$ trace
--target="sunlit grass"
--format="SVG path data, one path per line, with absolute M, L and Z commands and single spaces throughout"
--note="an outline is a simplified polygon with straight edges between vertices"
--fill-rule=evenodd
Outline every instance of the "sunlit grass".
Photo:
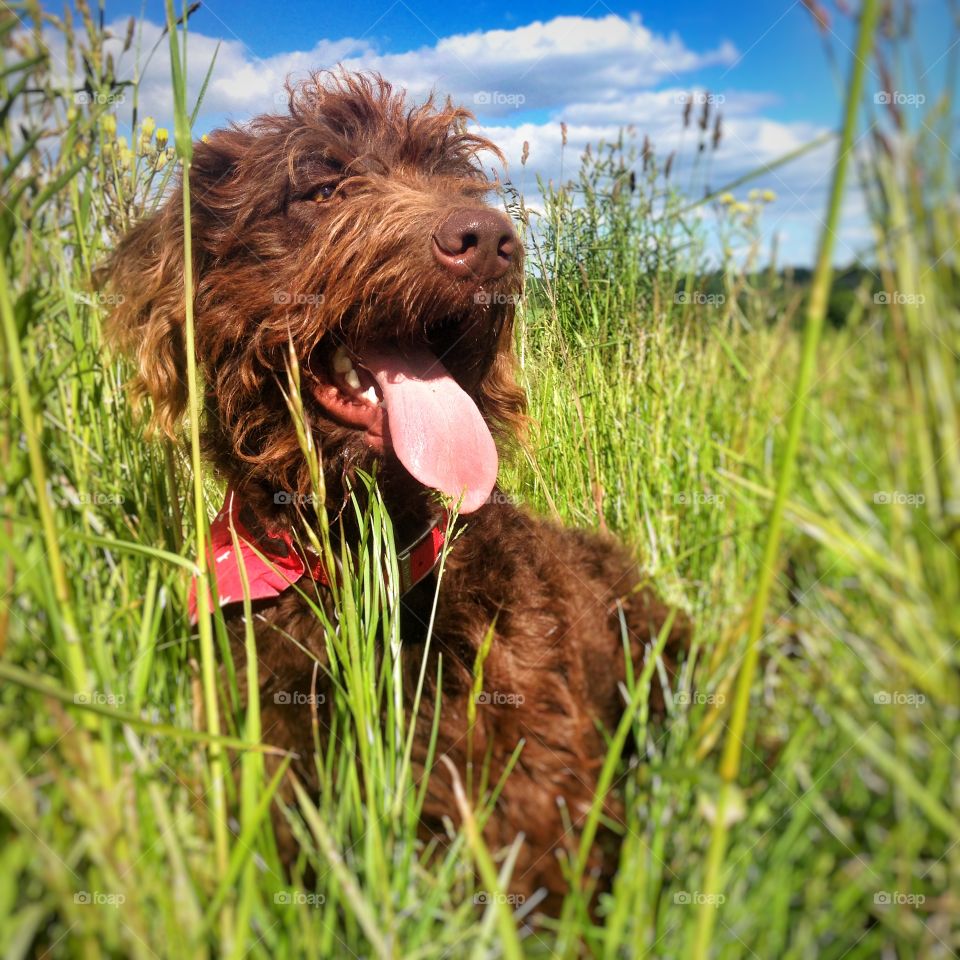
M 705 269 L 703 201 L 675 188 L 665 160 L 622 141 L 593 151 L 574 185 L 543 186 L 541 218 L 528 232 L 530 282 L 516 337 L 533 418 L 531 442 L 501 473 L 508 493 L 567 524 L 607 528 L 634 547 L 658 589 L 693 616 L 697 630 L 662 732 L 646 723 L 643 677 L 626 689 L 628 724 L 611 743 L 610 777 L 628 811 L 620 875 L 592 919 L 579 892 L 558 920 L 530 930 L 525 906 L 505 898 L 511 852 L 486 850 L 472 825 L 441 851 L 424 850 L 415 837 L 422 796 L 411 775 L 409 731 L 392 657 L 400 638 L 396 597 L 382 571 L 396 561 L 389 520 L 374 496 L 329 623 L 335 736 L 317 759 L 324 791 L 291 814 L 310 886 L 281 874 L 268 810 L 286 760 L 263 751 L 257 713 L 239 709 L 237 675 L 254 669 L 253 647 L 231 675 L 216 668 L 223 625 L 199 639 L 187 624 L 186 591 L 218 487 L 196 464 L 196 446 L 145 441 L 124 395 L 125 365 L 102 349 L 100 326 L 111 305 L 91 281 L 92 270 L 127 223 L 155 201 L 157 185 L 187 153 L 191 105 L 179 97 L 177 137 L 164 139 L 140 117 L 123 133 L 136 91 L 115 84 L 92 17 L 68 35 L 71 62 L 90 52 L 87 98 L 63 90 L 39 47 L 4 14 L 1 92 L 8 105 L 0 137 L 0 318 L 3 322 L 0 486 L 0 953 L 6 956 L 518 956 L 685 956 L 699 928 L 702 955 L 780 957 L 938 956 L 958 952 L 960 673 L 960 485 L 956 164 L 949 150 L 952 79 L 919 123 L 863 97 L 861 150 L 852 158 L 868 195 L 875 240 L 846 321 L 804 341 L 809 290 L 731 258 L 719 276 Z M 798 372 L 806 356 L 811 375 L 792 486 L 781 484 Z M 771 511 L 780 503 L 783 542 L 763 556 Z M 721 777 L 721 751 L 733 731 L 743 752 Z M 640 746 L 637 761 L 614 761 L 629 731 Z M 742 672 L 752 612 L 757 668 Z M 743 728 L 728 726 L 740 674 Z M 737 213 L 719 197 L 704 201 L 724 219 Z M 295 365 L 289 382 L 292 416 L 298 416 Z M 753 606 L 765 570 L 770 600 Z M 479 824 L 491 811 L 482 804 L 466 818 Z M 170 53 L 189 39 L 173 32 Z M 876 53 L 892 61 L 888 39 Z

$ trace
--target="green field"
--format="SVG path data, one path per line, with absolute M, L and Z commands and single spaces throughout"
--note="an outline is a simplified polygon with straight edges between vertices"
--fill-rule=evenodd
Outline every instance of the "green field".
M 620 874 L 592 916 L 582 883 L 560 919 L 531 923 L 535 911 L 503 894 L 510 859 L 465 834 L 438 856 L 415 841 L 418 795 L 402 748 L 410 719 L 390 711 L 394 674 L 376 652 L 397 624 L 377 573 L 390 550 L 389 521 L 374 508 L 356 570 L 338 595 L 338 747 L 318 758 L 329 790 L 292 812 L 314 882 L 284 878 L 272 839 L 258 717 L 237 705 L 235 678 L 217 671 L 223 624 L 199 639 L 187 622 L 186 593 L 196 551 L 195 457 L 188 431 L 181 442 L 147 440 L 123 390 L 130 368 L 104 348 L 100 330 L 112 304 L 90 277 L 123 229 L 154 202 L 178 163 L 174 137 L 136 114 L 136 88 L 125 88 L 120 140 L 111 98 L 117 91 L 95 19 L 64 25 L 70 61 L 85 70 L 91 95 L 79 98 L 59 85 L 41 39 L 1 12 L 0 306 L 3 334 L 0 387 L 0 952 L 3 957 L 732 957 L 889 958 L 960 954 L 960 237 L 953 74 L 911 124 L 856 86 L 864 64 L 843 50 L 859 147 L 843 155 L 848 181 L 864 188 L 875 239 L 836 289 L 823 263 L 811 276 L 766 266 L 757 224 L 777 199 L 749 194 L 749 182 L 708 200 L 674 184 L 664 158 L 643 153 L 631 137 L 593 149 L 569 184 L 504 190 L 502 200 L 525 226 L 529 292 L 517 318 L 517 346 L 533 419 L 528 448 L 515 450 L 500 477 L 509 496 L 568 525 L 609 528 L 633 547 L 660 591 L 696 621 L 694 643 L 672 696 L 666 729 L 649 728 L 639 687 L 630 719 L 642 756 L 610 755 L 610 772 L 627 808 Z M 909 70 L 910 37 L 876 45 L 885 69 Z M 715 224 L 736 249 L 718 270 L 707 254 Z M 221 492 L 214 477 L 203 474 L 201 511 L 213 515 Z M 12 5 L 37 23 L 35 3 Z

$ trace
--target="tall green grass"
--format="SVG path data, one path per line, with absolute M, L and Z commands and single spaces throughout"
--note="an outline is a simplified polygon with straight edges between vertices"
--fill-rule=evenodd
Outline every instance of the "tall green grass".
M 960 511 L 958 258 L 953 74 L 916 115 L 851 89 L 864 137 L 851 155 L 876 234 L 846 321 L 803 339 L 821 304 L 788 276 L 729 259 L 718 276 L 706 268 L 704 202 L 733 230 L 733 205 L 688 196 L 662 158 L 624 138 L 593 149 L 569 184 L 541 185 L 538 214 L 513 195 L 514 212 L 528 223 L 530 282 L 516 337 L 534 420 L 531 447 L 503 470 L 508 493 L 565 523 L 608 528 L 634 546 L 658 589 L 693 615 L 697 633 L 661 731 L 646 725 L 642 677 L 627 692 L 639 758 L 609 764 L 627 811 L 621 871 L 593 918 L 576 892 L 558 921 L 529 925 L 536 906 L 506 896 L 512 851 L 487 851 L 477 829 L 491 812 L 495 783 L 444 851 L 424 850 L 415 839 L 421 793 L 411 774 L 409 728 L 396 673 L 397 599 L 382 571 L 396 561 L 389 519 L 373 497 L 328 626 L 336 735 L 317 758 L 324 791 L 289 812 L 303 851 L 293 880 L 281 874 L 268 811 L 286 764 L 236 692 L 255 667 L 253 643 L 233 674 L 216 670 L 223 624 L 198 640 L 186 621 L 186 589 L 219 488 L 197 465 L 195 446 L 145 442 L 124 396 L 125 364 L 104 351 L 99 329 L 112 304 L 94 289 L 90 274 L 121 230 L 151 204 L 177 163 L 187 164 L 191 112 L 180 76 L 175 157 L 168 134 L 138 113 L 136 88 L 118 84 L 97 17 L 78 3 L 79 23 L 52 19 L 83 84 L 65 83 L 38 32 L 1 13 L 0 256 L 2 510 L 0 536 L 0 951 L 5 956 L 688 956 L 805 957 L 947 956 L 958 951 Z M 906 91 L 921 82 L 892 67 L 911 39 L 879 40 L 868 62 Z M 806 418 L 790 420 L 799 368 L 813 372 L 801 389 Z M 157 53 L 183 62 L 183 23 Z M 765 552 L 773 510 L 782 515 L 782 541 Z M 737 737 L 737 764 L 720 765 L 729 737 Z M 298 417 L 295 357 L 291 359 L 291 416 Z M 19 4 L 14 12 L 39 25 L 37 5 Z M 769 578 L 769 600 L 756 604 L 760 578 Z M 140 47 L 135 23 L 126 39 L 131 53 Z

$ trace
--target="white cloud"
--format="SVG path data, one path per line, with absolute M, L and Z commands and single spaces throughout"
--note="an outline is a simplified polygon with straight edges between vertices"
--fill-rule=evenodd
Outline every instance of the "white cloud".
M 625 123 L 635 124 L 637 149 L 646 135 L 662 165 L 669 153 L 675 153 L 670 182 L 693 200 L 722 188 L 751 171 L 757 171 L 816 139 L 826 131 L 812 124 L 779 122 L 752 113 L 754 98 L 728 94 L 724 103 L 723 135 L 718 150 L 697 153 L 699 131 L 692 125 L 684 131 L 678 97 L 681 91 L 646 92 L 596 109 L 591 104 L 579 104 L 561 112 L 567 123 L 567 146 L 563 148 L 559 119 L 547 123 L 483 124 L 480 131 L 500 146 L 507 158 L 509 178 L 523 190 L 530 206 L 537 207 L 529 198 L 537 192 L 537 177 L 556 183 L 576 176 L 581 155 L 587 144 L 614 143 Z M 765 209 L 763 219 L 767 248 L 773 233 L 778 234 L 781 262 L 811 263 L 815 240 L 826 203 L 835 146 L 831 141 L 773 171 L 766 172 L 735 191 L 739 199 L 753 188 L 774 190 L 778 199 Z M 855 247 L 845 228 L 838 239 L 837 259 L 843 261 L 852 257 Z M 862 228 L 862 204 L 852 203 L 845 209 L 845 223 Z M 519 165 L 525 141 L 530 149 L 526 168 Z M 707 230 L 713 229 L 708 215 Z
M 357 39 L 321 40 L 308 49 L 257 58 L 239 40 L 220 40 L 195 32 L 188 36 L 190 92 L 196 97 L 207 68 L 219 44 L 216 66 L 203 109 L 211 116 L 231 115 L 239 119 L 274 108 L 285 77 L 341 63 L 351 69 L 376 70 L 420 98 L 435 88 L 491 117 L 509 115 L 519 106 L 526 110 L 559 109 L 570 103 L 616 102 L 624 92 L 650 87 L 664 81 L 680 83 L 682 74 L 712 65 L 733 63 L 737 50 L 729 42 L 702 53 L 690 51 L 677 36 L 661 37 L 644 26 L 636 14 L 628 19 L 612 14 L 599 18 L 564 16 L 508 30 L 479 31 L 442 38 L 434 45 L 400 53 L 379 53 L 369 41 Z M 146 106 L 161 116 L 170 111 L 169 74 L 165 41 L 143 72 L 142 99 Z M 161 26 L 143 20 L 141 50 L 150 50 L 161 36 Z M 117 39 L 107 45 L 117 56 L 127 23 L 118 21 L 111 25 Z M 132 50 L 124 55 L 120 72 L 134 73 Z
M 283 53 L 265 58 L 255 57 L 243 43 L 237 40 L 223 40 L 192 31 L 188 36 L 188 99 L 191 106 L 195 103 L 211 63 L 214 67 L 198 121 L 198 129 L 206 129 L 227 119 L 245 120 L 258 113 L 276 111 L 285 108 L 284 83 L 289 76 L 356 58 L 375 55 L 369 44 L 354 39 L 332 40 L 321 39 L 308 49 Z M 137 70 L 140 74 L 140 94 L 141 113 L 168 120 L 173 110 L 168 47 L 162 26 L 148 20 L 139 22 L 139 49 L 147 54 L 157 46 L 155 53 L 142 66 L 136 63 L 135 48 L 121 55 L 122 39 L 126 29 L 125 22 L 116 22 L 110 26 L 117 39 L 107 42 L 106 47 L 118 60 L 117 74 L 122 79 L 131 79 Z
M 400 53 L 384 53 L 363 39 L 319 40 L 308 48 L 257 58 L 240 40 L 220 40 L 193 31 L 189 36 L 189 94 L 194 99 L 216 51 L 216 65 L 197 124 L 198 134 L 231 119 L 242 121 L 258 113 L 285 109 L 284 80 L 339 63 L 351 69 L 376 70 L 419 100 L 435 89 L 476 110 L 482 132 L 501 146 L 508 159 L 511 178 L 524 189 L 531 207 L 536 205 L 536 175 L 555 181 L 575 174 L 584 146 L 615 139 L 621 127 L 632 124 L 640 139 L 647 134 L 661 159 L 675 150 L 673 181 L 694 196 L 715 189 L 810 142 L 823 131 L 810 123 L 776 121 L 763 113 L 777 103 L 773 95 L 731 89 L 711 91 L 712 109 L 723 113 L 723 134 L 719 150 L 697 154 L 699 99 L 688 130 L 682 124 L 684 97 L 707 93 L 692 82 L 696 72 L 711 65 L 733 65 L 738 53 L 728 42 L 704 52 L 691 51 L 679 37 L 654 34 L 636 15 L 626 18 L 612 14 L 601 17 L 560 17 L 510 29 L 478 31 L 441 38 L 436 44 Z M 784 260 L 809 263 L 828 186 L 832 147 L 819 149 L 749 185 L 774 189 L 779 198 L 767 213 L 768 230 L 779 229 Z M 172 112 L 166 39 L 141 72 L 140 111 L 167 123 Z M 144 20 L 139 49 L 149 51 L 162 36 L 161 26 Z M 134 59 L 132 50 L 119 59 L 119 75 L 133 75 Z M 561 163 L 559 121 L 567 123 L 568 144 Z M 530 144 L 530 159 L 524 171 L 519 163 L 524 141 Z M 841 236 L 839 259 L 853 250 Z M 118 22 L 113 29 L 122 38 L 127 24 Z M 120 39 L 107 45 L 118 56 Z M 863 228 L 859 218 L 851 233 Z
M 524 109 L 555 109 L 573 101 L 602 100 L 625 90 L 650 87 L 666 79 L 679 80 L 681 74 L 715 64 L 730 64 L 737 52 L 729 43 L 702 54 L 688 50 L 678 37 L 660 38 L 644 26 L 637 14 L 627 19 L 612 14 L 599 18 L 565 16 L 508 30 L 481 31 L 441 39 L 435 46 L 406 53 L 357 58 L 348 65 L 376 69 L 391 77 L 400 77 L 415 94 L 424 92 L 435 84 L 469 104 L 480 100 L 481 112 L 489 116 L 509 114 L 518 104 Z

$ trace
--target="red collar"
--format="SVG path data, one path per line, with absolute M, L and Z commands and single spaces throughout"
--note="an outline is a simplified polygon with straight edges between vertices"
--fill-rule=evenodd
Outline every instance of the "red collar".
M 232 489 L 228 488 L 223 506 L 211 524 L 208 557 L 210 580 L 215 580 L 219 605 L 223 607 L 242 602 L 244 598 L 241 564 L 247 578 L 250 600 L 258 600 L 279 596 L 305 575 L 322 585 L 329 585 L 330 581 L 321 559 L 309 545 L 302 549 L 287 530 L 272 534 L 264 530 L 253 512 Z M 407 592 L 433 570 L 440 558 L 445 540 L 447 523 L 445 515 L 406 550 L 397 555 L 401 595 Z M 191 584 L 188 603 L 191 622 L 197 623 L 196 582 L 195 577 Z M 260 532 L 259 536 L 251 531 L 251 527 Z

